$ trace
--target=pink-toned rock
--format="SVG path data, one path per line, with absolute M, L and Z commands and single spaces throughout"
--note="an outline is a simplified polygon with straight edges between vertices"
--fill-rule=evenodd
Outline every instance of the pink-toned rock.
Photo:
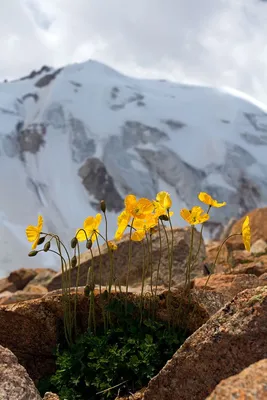
M 240 372 L 250 365 L 266 357 L 267 341 L 267 286 L 244 290 L 238 294 L 232 301 L 228 303 L 187 339 L 173 357 L 164 367 L 149 383 L 144 395 L 144 400 L 203 400 L 212 392 L 220 381 Z
M 263 286 L 266 284 L 260 282 L 258 277 L 254 275 L 242 274 L 243 275 L 220 274 L 212 274 L 209 279 L 207 285 L 205 289 L 213 291 L 220 293 L 224 296 L 225 301 L 229 301 L 236 295 L 240 292 L 246 289 L 253 288 L 259 286 Z M 193 282 L 193 287 L 197 289 L 204 289 L 207 279 L 207 277 L 203 278 L 196 278 Z
M 0 344 L 11 349 L 18 358 L 20 363 L 26 368 L 31 378 L 35 381 L 46 375 L 54 373 L 55 369 L 55 358 L 53 353 L 57 344 L 64 334 L 63 325 L 63 310 L 61 289 L 55 292 L 51 292 L 39 299 L 14 304 L 0 307 Z M 172 317 L 177 323 L 177 317 L 182 318 L 184 322 L 183 326 L 187 325 L 189 332 L 193 332 L 209 319 L 212 314 L 222 307 L 223 303 L 220 294 L 210 292 L 198 293 L 193 290 L 190 303 L 181 291 L 173 294 L 170 304 L 174 307 Z M 88 298 L 83 296 L 83 288 L 81 288 L 78 294 L 77 305 L 77 328 L 79 332 L 85 332 L 88 327 Z M 160 294 L 156 318 L 160 320 L 166 320 L 167 316 L 166 295 L 166 291 Z M 101 308 L 99 304 L 99 292 L 95 291 L 96 324 L 103 323 L 102 318 Z M 129 298 L 136 299 L 136 295 L 129 294 Z M 181 312 L 178 314 L 178 308 L 181 304 Z M 71 293 L 73 301 L 74 291 L 73 289 Z M 112 295 L 117 296 L 113 292 Z
M 0 400 L 41 400 L 41 397 L 36 388 L 33 382 L 30 378 L 27 372 L 24 367 L 19 364 L 16 356 L 8 349 L 0 346 Z
M 223 380 L 217 385 L 215 389 L 212 393 L 206 400 L 227 400 L 231 399 L 240 400 L 267 400 L 267 359 L 264 359 L 251 365 L 238 374 Z

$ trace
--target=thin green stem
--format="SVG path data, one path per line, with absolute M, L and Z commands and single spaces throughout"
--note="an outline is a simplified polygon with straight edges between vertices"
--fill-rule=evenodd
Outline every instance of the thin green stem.
M 204 223 L 202 223 L 200 233 L 200 238 L 198 248 L 196 253 L 194 257 L 193 256 L 192 267 L 192 271 L 197 260 L 198 255 L 200 251 L 201 246 L 203 238 L 202 233 L 203 233 Z M 211 207 L 211 205 L 209 205 L 207 212 L 207 214 L 209 214 Z
M 162 241 L 160 229 L 160 224 L 158 220 L 158 231 L 159 235 L 160 249 L 160 253 L 158 262 L 157 271 L 156 281 L 155 296 L 157 295 L 157 290 L 159 277 L 159 273 L 161 261 L 162 253 Z
M 185 288 L 186 290 L 187 286 L 190 288 L 191 269 L 191 262 L 192 258 L 193 244 L 194 231 L 194 227 L 192 224 L 191 228 L 190 243 L 189 255 L 186 270 L 186 275 Z
M 240 236 L 241 235 L 242 237 L 242 234 L 233 234 L 229 236 L 221 243 L 221 244 L 218 250 L 213 266 L 213 273 L 215 270 L 216 264 L 221 250 L 223 246 L 226 242 L 226 241 L 232 237 L 236 236 Z M 207 285 L 211 275 L 213 274 L 211 272 L 210 275 L 208 277 L 204 286 L 204 291 Z
M 172 276 L 173 260 L 173 256 L 174 238 L 173 229 L 171 220 L 170 215 L 169 209 L 168 208 L 167 212 L 169 220 L 170 227 L 171 231 L 171 253 L 169 265 L 169 284 L 168 288 L 169 294 L 171 290 Z
M 134 218 L 133 218 L 131 223 L 130 230 L 129 246 L 128 261 L 127 271 L 126 282 L 126 290 L 125 307 L 125 314 L 127 314 L 127 307 L 128 295 L 129 279 L 131 263 L 132 255 L 132 242 L 131 238 L 133 227 Z

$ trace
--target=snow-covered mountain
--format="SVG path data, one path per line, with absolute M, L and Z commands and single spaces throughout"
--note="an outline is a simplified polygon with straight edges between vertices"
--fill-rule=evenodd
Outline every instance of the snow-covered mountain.
M 0 275 L 6 275 L 7 271 L 24 266 L 56 266 L 58 261 L 49 254 L 41 254 L 34 258 L 27 257 L 30 246 L 25 237 L 25 227 L 29 224 L 36 224 L 38 212 L 44 216 L 46 230 L 60 234 L 63 240 L 69 240 L 88 215 L 94 215 L 99 209 L 99 200 L 105 199 L 108 207 L 109 233 L 111 239 L 116 229 L 116 218 L 123 205 L 123 197 L 131 192 L 139 196 L 153 198 L 159 190 L 168 190 L 172 195 L 174 206 L 174 224 L 185 225 L 179 216 L 180 208 L 198 204 L 197 193 L 205 190 L 220 201 L 227 201 L 228 206 L 214 212 L 208 226 L 212 235 L 233 216 L 237 217 L 258 206 L 267 205 L 267 116 L 265 107 L 247 96 L 230 90 L 181 84 L 165 81 L 140 80 L 125 76 L 94 60 L 56 70 L 46 67 L 19 80 L 0 83 L 0 182 L 1 186 L 0 203 Z

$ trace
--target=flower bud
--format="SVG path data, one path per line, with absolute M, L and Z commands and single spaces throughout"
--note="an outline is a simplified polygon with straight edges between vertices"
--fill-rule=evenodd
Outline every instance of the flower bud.
M 112 251 L 116 251 L 118 247 L 114 242 L 110 241 L 107 242 L 109 250 Z
M 108 298 L 108 292 L 106 289 L 102 294 L 101 292 L 101 296 L 102 300 L 106 301 Z
M 41 245 L 45 240 L 45 236 L 41 237 L 40 237 L 37 243 L 37 245 Z
M 100 205 L 101 210 L 104 214 L 106 211 L 106 205 L 105 200 L 101 200 Z
M 84 295 L 85 297 L 89 297 L 90 293 L 90 289 L 89 285 L 86 285 L 84 289 Z
M 33 257 L 37 255 L 38 251 L 34 250 L 28 253 L 29 258 L 30 257 Z
M 86 243 L 86 248 L 90 250 L 92 246 L 92 240 L 90 239 L 88 239 Z
M 74 249 L 76 246 L 78 242 L 77 238 L 75 236 L 71 241 L 71 247 Z
M 43 249 L 45 253 L 46 252 L 49 251 L 50 247 L 50 242 L 49 240 L 47 243 L 46 242 Z
M 76 267 L 77 263 L 77 257 L 74 255 L 71 260 L 71 267 L 74 268 Z
M 163 221 L 169 221 L 169 220 L 168 216 L 163 214 L 164 215 L 159 216 L 159 219 Z

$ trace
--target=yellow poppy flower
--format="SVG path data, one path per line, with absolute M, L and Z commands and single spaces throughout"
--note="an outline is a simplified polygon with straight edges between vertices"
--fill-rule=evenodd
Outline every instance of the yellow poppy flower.
M 97 213 L 95 217 L 90 216 L 85 219 L 83 225 L 84 232 L 83 230 L 77 230 L 76 232 L 76 236 L 77 240 L 81 242 L 86 240 L 86 236 L 87 235 L 87 238 L 92 240 L 93 243 L 96 239 L 96 236 L 99 231 L 98 229 L 102 219 L 101 213 Z M 85 236 L 85 231 L 86 233 L 87 234 Z
M 154 207 L 154 213 L 156 214 L 154 214 L 157 218 L 162 215 L 168 215 L 166 208 L 163 207 L 158 201 L 154 201 L 153 203 Z M 174 213 L 175 212 L 169 211 L 169 216 L 171 217 Z
M 251 233 L 249 221 L 249 217 L 247 215 L 243 223 L 242 228 L 242 235 L 243 241 L 245 248 L 248 252 L 250 252 L 251 238 Z
M 40 237 L 40 234 L 42 230 L 43 226 L 43 218 L 40 214 L 38 217 L 38 222 L 37 226 L 35 226 L 29 225 L 26 229 L 26 235 L 29 242 L 33 242 L 32 247 L 32 249 L 35 249 L 37 246 L 38 241 Z
M 191 225 L 201 224 L 209 219 L 209 215 L 200 207 L 198 206 L 194 206 L 191 210 L 185 209 L 181 209 L 180 214 L 183 219 Z
M 156 215 L 150 214 L 145 220 L 135 219 L 133 223 L 133 227 L 135 230 L 131 236 L 131 240 L 136 241 L 142 241 L 148 231 L 150 231 L 150 229 L 156 226 L 158 222 L 157 221 L 157 217 L 154 216 Z
M 166 210 L 168 210 L 170 209 L 172 205 L 172 201 L 169 193 L 164 191 L 162 191 L 158 193 L 156 197 L 156 201 Z
M 226 205 L 226 202 L 218 203 L 218 201 L 214 199 L 208 194 L 204 192 L 200 192 L 198 196 L 199 200 L 204 203 L 212 207 L 220 208 L 221 207 Z
M 115 237 L 114 235 L 115 240 L 120 240 L 122 237 L 128 225 L 131 218 L 131 215 L 125 210 L 123 210 L 117 219 L 118 227 L 115 233 Z
M 126 196 L 125 201 L 125 211 L 129 214 L 134 218 L 144 219 L 148 214 L 152 213 L 154 208 L 153 203 L 152 201 L 146 198 L 141 198 L 138 200 L 135 198 L 137 197 L 131 194 Z

